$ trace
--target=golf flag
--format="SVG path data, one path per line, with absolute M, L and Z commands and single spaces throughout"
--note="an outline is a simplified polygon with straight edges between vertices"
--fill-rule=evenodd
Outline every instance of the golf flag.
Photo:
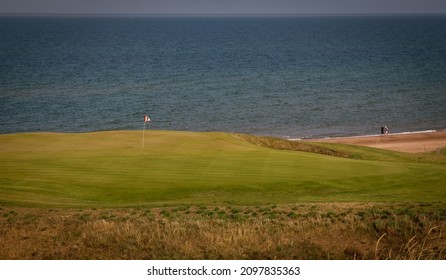
M 142 149 L 144 149 L 144 140 L 145 130 L 145 126 L 146 122 L 150 122 L 151 120 L 149 116 L 145 115 L 144 118 L 143 134 L 142 139 Z

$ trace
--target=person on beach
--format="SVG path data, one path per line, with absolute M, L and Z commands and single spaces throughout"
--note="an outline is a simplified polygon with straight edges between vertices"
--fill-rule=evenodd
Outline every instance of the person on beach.
M 386 126 L 384 126 L 384 133 L 387 134 L 389 133 L 389 128 Z

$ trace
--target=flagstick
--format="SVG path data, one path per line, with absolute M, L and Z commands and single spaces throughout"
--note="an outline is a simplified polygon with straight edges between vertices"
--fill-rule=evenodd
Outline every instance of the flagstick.
M 144 143 L 145 129 L 145 123 L 147 122 L 144 121 L 143 131 L 142 142 L 142 149 L 144 149 Z

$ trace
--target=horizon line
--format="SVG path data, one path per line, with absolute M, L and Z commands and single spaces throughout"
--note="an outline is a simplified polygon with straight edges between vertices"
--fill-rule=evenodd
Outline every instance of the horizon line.
M 356 13 L 105 13 L 92 13 L 88 12 L 84 13 L 61 13 L 55 12 L 43 13 L 21 12 L 8 12 L 6 13 L 0 12 L 0 16 L 73 16 L 98 16 L 111 17 L 115 16 L 124 17 L 128 16 L 141 17 L 257 17 L 261 16 L 278 17 L 287 17 L 310 16 L 424 16 L 430 16 L 428 15 L 437 16 L 446 15 L 446 12 L 425 12 L 419 13 L 413 12 L 391 12 L 369 13 L 364 12 Z

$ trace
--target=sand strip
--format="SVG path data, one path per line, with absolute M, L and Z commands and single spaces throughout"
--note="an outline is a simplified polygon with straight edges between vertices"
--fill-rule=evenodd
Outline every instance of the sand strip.
M 315 139 L 307 140 L 305 141 L 320 142 L 324 142 L 341 143 L 362 146 L 372 147 L 397 151 L 413 153 L 420 153 L 434 151 L 440 148 L 446 147 L 446 130 L 440 130 L 442 131 L 423 132 L 419 132 L 404 134 L 389 134 L 381 136 L 372 136 L 350 137 L 343 137 L 323 139 Z

